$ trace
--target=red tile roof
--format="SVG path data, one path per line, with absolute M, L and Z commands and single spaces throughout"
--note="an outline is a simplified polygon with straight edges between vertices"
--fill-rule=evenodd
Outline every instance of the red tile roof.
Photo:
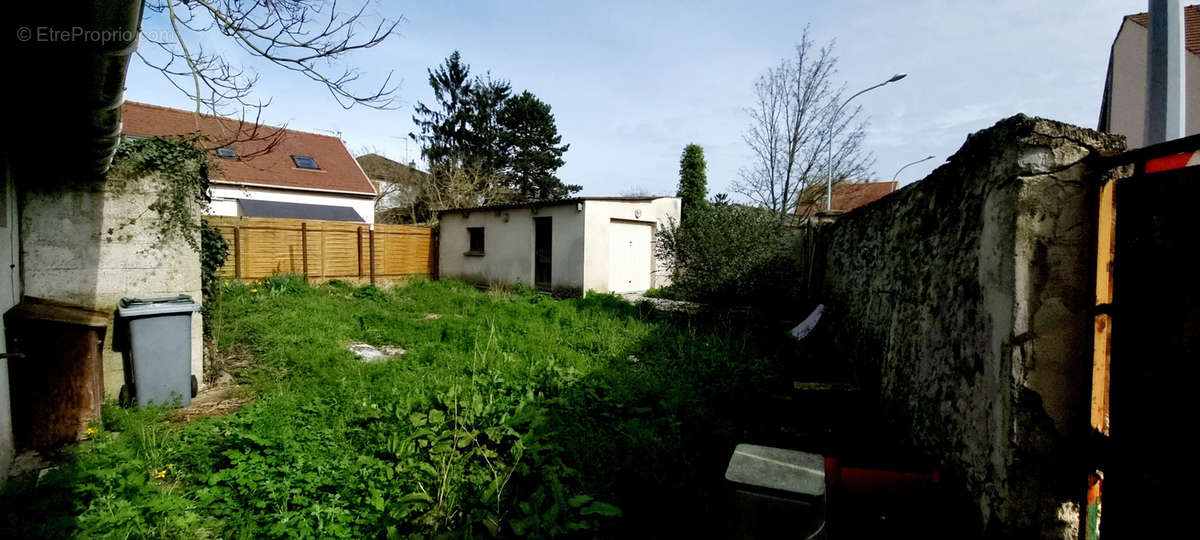
M 898 182 L 888 182 L 840 183 L 833 185 L 833 211 L 849 211 L 875 201 L 892 192 L 898 188 Z M 823 201 L 826 190 L 825 185 L 814 185 L 803 192 L 800 200 L 797 204 L 796 214 L 803 216 L 818 211 L 826 210 Z
M 1184 6 L 1185 45 L 1188 51 L 1194 54 L 1200 55 L 1200 5 Z M 1136 13 L 1138 14 L 1128 15 L 1126 18 L 1140 25 L 1148 28 L 1149 22 L 1149 17 L 1148 13 Z
M 200 132 L 213 147 L 228 146 L 245 159 L 231 160 L 214 156 L 212 160 L 217 170 L 210 172 L 212 182 L 241 184 L 294 189 L 331 191 L 374 196 L 375 192 L 371 183 L 340 140 L 333 136 L 283 129 L 274 147 L 266 151 L 270 136 L 280 129 L 263 125 L 252 135 L 253 122 L 242 123 L 237 120 L 206 115 L 199 116 L 199 130 L 194 112 L 128 101 L 122 106 L 123 134 L 139 136 L 186 136 Z M 292 155 L 312 156 L 321 170 L 298 169 L 292 161 Z M 230 143 L 241 132 L 243 141 Z

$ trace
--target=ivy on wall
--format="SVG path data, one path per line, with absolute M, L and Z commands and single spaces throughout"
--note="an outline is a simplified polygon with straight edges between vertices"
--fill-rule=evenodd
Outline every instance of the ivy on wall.
M 210 167 L 209 154 L 197 144 L 198 138 L 149 137 L 122 140 L 107 178 L 108 188 L 117 193 L 130 189 L 147 178 L 153 178 L 154 201 L 148 206 L 147 211 L 157 216 L 156 241 L 160 242 L 181 238 L 200 255 L 202 292 L 206 306 L 216 298 L 220 284 L 217 270 L 224 264 L 229 252 L 228 245 L 217 230 L 203 221 L 201 213 L 211 200 L 208 173 Z M 125 226 L 132 225 L 147 214 L 128 218 Z
M 195 251 L 202 252 L 200 238 L 203 225 L 200 212 L 210 203 L 208 171 L 210 166 L 208 154 L 196 144 L 197 138 L 148 137 L 122 140 L 107 177 L 108 187 L 118 193 L 151 176 L 157 179 L 154 200 L 146 209 L 157 216 L 157 240 L 161 242 L 181 238 Z M 135 222 L 144 215 L 130 218 L 128 226 Z

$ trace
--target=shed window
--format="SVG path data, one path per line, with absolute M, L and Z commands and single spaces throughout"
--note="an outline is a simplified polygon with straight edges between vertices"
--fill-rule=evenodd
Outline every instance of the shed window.
M 294 163 L 297 168 L 319 170 L 320 168 L 315 160 L 312 156 L 294 155 L 292 157 Z
M 469 250 L 466 254 L 473 255 L 483 255 L 485 246 L 484 239 L 485 241 L 484 228 L 482 227 L 471 227 L 467 229 L 469 236 Z

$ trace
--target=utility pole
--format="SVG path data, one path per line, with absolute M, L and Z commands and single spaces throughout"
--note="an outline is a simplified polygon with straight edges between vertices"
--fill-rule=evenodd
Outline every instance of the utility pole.
M 1149 22 L 1149 35 L 1147 51 L 1147 100 L 1145 126 L 1145 142 L 1147 146 L 1169 140 L 1180 138 L 1186 135 L 1186 102 L 1184 18 L 1182 0 L 1148 0 Z

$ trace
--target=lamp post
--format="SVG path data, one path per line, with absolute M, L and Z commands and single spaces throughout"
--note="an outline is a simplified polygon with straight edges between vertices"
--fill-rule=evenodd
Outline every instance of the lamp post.
M 830 118 L 829 125 L 828 146 L 828 165 L 829 169 L 827 183 L 827 211 L 832 210 L 832 189 L 834 172 L 833 169 L 833 152 L 834 126 L 835 122 L 843 108 L 852 100 L 856 97 L 871 90 L 878 88 L 890 83 L 898 81 L 906 77 L 906 73 L 900 73 L 893 75 L 890 79 L 860 91 L 851 96 L 847 99 L 836 109 L 834 114 Z
M 935 156 L 931 155 L 924 158 L 914 161 L 903 166 L 898 170 L 893 177 L 893 182 L 895 182 L 900 172 L 909 166 L 917 164 L 934 158 Z

